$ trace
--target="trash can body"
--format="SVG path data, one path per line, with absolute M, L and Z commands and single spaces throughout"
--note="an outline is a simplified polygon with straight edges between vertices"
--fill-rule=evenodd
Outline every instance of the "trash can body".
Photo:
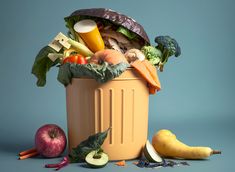
M 91 135 L 105 130 L 111 127 L 111 129 L 102 147 L 104 151 L 109 155 L 110 160 L 124 160 L 137 158 L 140 154 L 143 147 L 147 139 L 148 125 L 148 113 L 149 95 L 147 83 L 133 68 L 129 68 L 118 77 L 105 83 L 99 83 L 93 79 L 87 78 L 73 78 L 72 83 L 66 87 L 67 120 L 69 150 L 77 146 L 82 141 L 86 139 Z

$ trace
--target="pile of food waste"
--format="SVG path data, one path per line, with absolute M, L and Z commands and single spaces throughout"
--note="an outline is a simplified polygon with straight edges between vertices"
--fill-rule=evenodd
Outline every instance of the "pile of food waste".
M 133 19 L 110 9 L 98 8 L 91 9 L 83 9 L 75 11 L 69 16 L 64 18 L 68 29 L 67 35 L 59 32 L 51 42 L 40 50 L 36 57 L 32 68 L 32 72 L 37 78 L 37 86 L 45 86 L 47 72 L 54 66 L 60 67 L 57 79 L 65 86 L 71 84 L 73 78 L 83 78 L 94 79 L 100 83 L 105 83 L 119 76 L 128 69 L 132 68 L 146 81 L 150 94 L 154 94 L 162 88 L 158 76 L 158 71 L 163 71 L 168 60 L 172 56 L 178 57 L 181 53 L 181 49 L 176 40 L 169 36 L 157 36 L 154 40 L 157 45 L 151 45 L 150 41 L 143 27 Z M 221 151 L 215 150 L 209 147 L 197 146 L 190 146 L 177 139 L 176 135 L 168 129 L 161 129 L 152 136 L 152 142 L 146 140 L 145 144 L 140 147 L 141 156 L 138 161 L 132 163 L 141 168 L 155 168 L 181 166 L 179 165 L 189 166 L 188 162 L 179 160 L 205 159 L 214 154 L 221 154 Z M 58 170 L 66 166 L 71 163 L 86 163 L 86 167 L 95 168 L 105 167 L 109 161 L 109 155 L 103 150 L 102 146 L 112 126 L 106 130 L 98 132 L 89 136 L 81 142 L 75 147 L 57 164 L 46 164 L 45 168 L 54 168 Z M 50 124 L 42 127 L 38 130 L 35 136 L 35 148 L 20 152 L 19 157 L 22 160 L 39 154 L 44 157 L 51 158 L 60 156 L 66 148 L 66 137 L 62 129 L 55 125 Z M 123 159 L 115 163 L 116 166 L 125 167 L 127 162 Z M 177 162 L 172 160 L 177 158 Z
M 69 29 L 67 35 L 60 32 L 50 43 L 41 49 L 36 57 L 32 68 L 32 72 L 37 78 L 37 86 L 44 86 L 46 83 L 46 75 L 50 68 L 54 66 L 59 67 L 58 77 L 58 81 L 66 86 L 72 82 L 72 78 L 86 77 L 95 79 L 98 82 L 103 83 L 113 79 L 121 75 L 127 68 L 132 67 L 147 81 L 150 94 L 154 94 L 161 89 L 160 82 L 157 73 L 158 70 L 163 71 L 164 67 L 170 56 L 178 57 L 181 53 L 181 50 L 176 40 L 168 36 L 158 36 L 155 38 L 156 46 L 150 45 L 150 41 L 143 27 L 133 19 L 127 16 L 114 11 L 110 9 L 98 8 L 94 8 L 92 9 L 83 9 L 75 11 L 70 16 L 65 17 L 66 27 Z

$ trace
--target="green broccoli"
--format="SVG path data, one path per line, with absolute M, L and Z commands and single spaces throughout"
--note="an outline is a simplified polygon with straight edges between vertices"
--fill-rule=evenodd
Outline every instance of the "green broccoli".
M 156 65 L 161 61 L 162 53 L 161 51 L 152 46 L 143 46 L 141 50 L 147 59 L 148 60 L 149 60 L 151 64 Z
M 163 71 L 164 64 L 167 62 L 169 57 L 173 55 L 176 57 L 180 56 L 181 52 L 180 46 L 178 45 L 177 41 L 169 36 L 159 36 L 155 38 L 155 42 L 158 44 L 156 47 L 158 49 L 162 52 L 162 56 L 161 61 L 159 64 L 160 71 Z

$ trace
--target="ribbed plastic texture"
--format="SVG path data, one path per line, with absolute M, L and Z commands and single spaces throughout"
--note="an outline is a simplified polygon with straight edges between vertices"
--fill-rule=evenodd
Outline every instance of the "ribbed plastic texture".
M 78 78 L 74 78 L 69 86 L 66 87 L 67 109 L 67 116 L 68 134 L 69 148 L 70 150 L 76 146 L 90 135 L 105 130 L 111 126 L 111 129 L 102 147 L 109 156 L 110 160 L 115 160 L 132 159 L 136 158 L 140 155 L 141 150 L 147 139 L 148 121 L 148 106 L 149 94 L 146 81 L 143 80 L 134 70 L 130 68 L 124 72 L 121 76 L 103 84 L 98 83 L 94 79 Z

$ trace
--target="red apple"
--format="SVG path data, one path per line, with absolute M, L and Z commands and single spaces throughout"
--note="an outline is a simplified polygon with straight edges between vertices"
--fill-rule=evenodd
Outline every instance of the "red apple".
M 35 136 L 35 145 L 38 152 L 40 154 L 45 157 L 51 158 L 53 157 L 57 157 L 63 153 L 66 147 L 67 142 L 65 133 L 64 132 L 60 127 L 54 124 L 46 124 L 38 129 Z

